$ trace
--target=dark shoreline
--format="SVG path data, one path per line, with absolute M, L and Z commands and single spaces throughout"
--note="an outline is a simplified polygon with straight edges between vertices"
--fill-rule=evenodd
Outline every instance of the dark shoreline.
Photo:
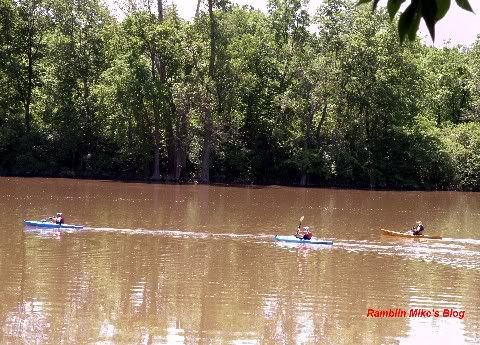
M 56 176 L 34 175 L 0 175 L 0 177 L 13 178 L 34 178 L 57 179 L 85 180 L 110 182 L 133 183 L 171 185 L 206 185 L 211 186 L 243 188 L 259 189 L 275 187 L 303 188 L 326 189 L 339 189 L 350 190 L 373 191 L 381 191 L 402 192 L 406 191 L 417 192 L 477 192 L 468 190 L 454 189 L 444 189 L 406 186 L 394 187 L 387 186 L 383 187 L 376 186 L 370 187 L 363 184 L 333 183 L 313 184 L 308 184 L 304 186 L 297 184 L 291 184 L 278 182 L 266 183 L 250 183 L 228 182 L 215 182 L 204 183 L 194 180 L 182 180 L 176 181 L 165 179 L 150 179 L 133 178 L 127 179 L 117 178 L 82 176 L 75 177 L 69 176 Z

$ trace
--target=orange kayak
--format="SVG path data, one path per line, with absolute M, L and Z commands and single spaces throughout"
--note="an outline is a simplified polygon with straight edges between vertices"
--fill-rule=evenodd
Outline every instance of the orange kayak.
M 395 236 L 412 238 L 416 238 L 435 239 L 442 239 L 442 237 L 438 236 L 426 235 L 420 234 L 422 235 L 414 235 L 409 233 L 393 231 L 384 229 L 381 229 L 382 233 L 385 235 Z

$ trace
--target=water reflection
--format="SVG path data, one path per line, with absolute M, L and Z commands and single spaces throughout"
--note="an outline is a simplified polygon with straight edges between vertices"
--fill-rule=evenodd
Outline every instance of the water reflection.
M 421 193 L 407 193 L 280 188 L 249 189 L 200 186 L 173 186 L 42 179 L 0 179 L 0 305 L 1 343 L 76 344 L 201 344 L 221 343 L 244 344 L 291 344 L 412 343 L 428 338 L 439 343 L 479 343 L 480 241 L 475 230 L 480 216 L 475 210 L 480 199 L 475 193 Z M 390 318 L 376 319 L 366 316 L 368 309 L 412 308 L 465 310 L 465 318 Z M 333 239 L 334 246 L 302 246 L 272 241 L 273 234 L 290 232 L 297 226 L 299 215 L 305 215 L 306 223 L 315 227 L 315 236 Z M 419 241 L 380 236 L 379 228 L 404 229 L 420 214 L 429 231 L 436 231 L 445 238 L 441 241 Z M 62 210 L 70 223 L 85 224 L 83 231 L 42 231 L 22 227 L 22 219 L 37 219 L 53 211 Z

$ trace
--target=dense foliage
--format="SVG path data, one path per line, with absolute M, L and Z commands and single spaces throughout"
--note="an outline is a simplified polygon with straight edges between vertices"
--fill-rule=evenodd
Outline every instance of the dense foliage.
M 400 44 L 396 25 L 388 20 L 388 14 L 342 0 L 325 0 L 313 18 L 307 14 L 305 0 L 270 0 L 267 14 L 223 0 L 205 0 L 194 19 L 187 21 L 179 18 L 174 7 L 167 7 L 159 0 L 154 8 L 130 0 L 125 3 L 126 17 L 119 21 L 97 0 L 0 0 L 0 173 L 6 175 L 79 177 L 240 183 L 354 186 L 358 187 L 480 190 L 480 39 L 473 46 L 439 49 L 425 46 L 418 40 Z

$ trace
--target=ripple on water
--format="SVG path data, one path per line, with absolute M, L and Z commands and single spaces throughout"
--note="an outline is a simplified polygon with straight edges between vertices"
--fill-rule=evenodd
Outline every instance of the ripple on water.
M 412 241 L 410 240 L 396 241 L 389 243 L 377 241 L 356 241 L 334 240 L 334 248 L 337 250 L 344 250 L 359 253 L 364 252 L 384 256 L 397 256 L 406 259 L 419 261 L 432 262 L 453 267 L 480 270 L 480 252 L 468 242 L 463 244 L 455 244 L 432 241 Z

